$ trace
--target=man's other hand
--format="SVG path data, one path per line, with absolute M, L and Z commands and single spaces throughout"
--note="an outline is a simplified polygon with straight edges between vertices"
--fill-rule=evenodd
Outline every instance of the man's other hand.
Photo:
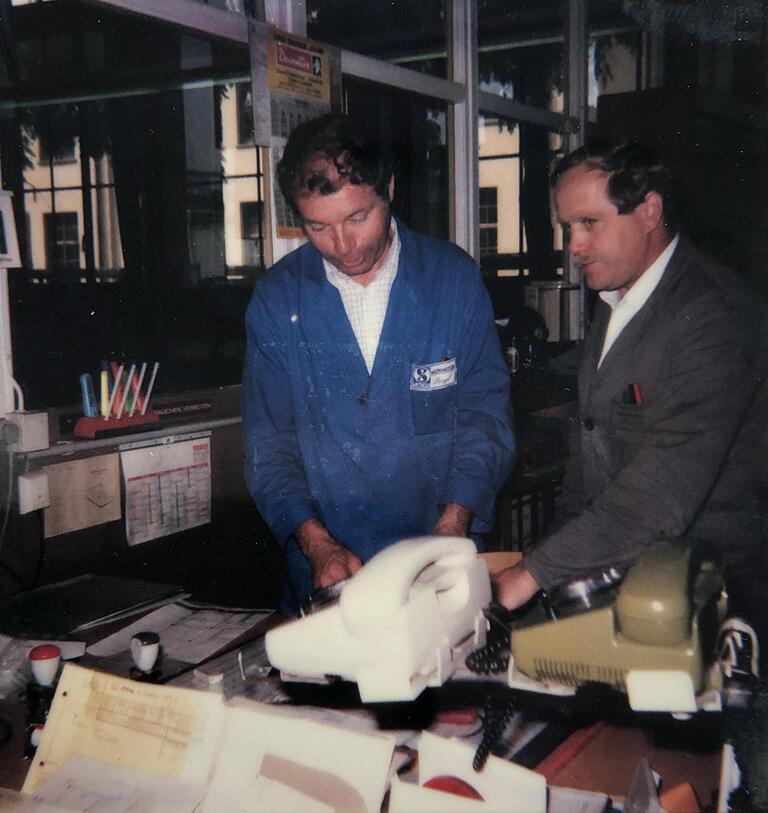
M 448 503 L 445 506 L 433 529 L 433 534 L 440 536 L 450 536 L 467 537 L 472 516 L 472 514 L 467 508 L 455 503 Z
M 336 542 L 324 526 L 317 520 L 306 520 L 295 532 L 295 536 L 312 569 L 314 589 L 325 587 L 347 579 L 363 567 L 363 563 L 356 555 Z
M 497 601 L 510 610 L 520 607 L 528 601 L 540 590 L 540 586 L 521 561 L 514 566 L 500 571 L 493 576 L 494 590 Z

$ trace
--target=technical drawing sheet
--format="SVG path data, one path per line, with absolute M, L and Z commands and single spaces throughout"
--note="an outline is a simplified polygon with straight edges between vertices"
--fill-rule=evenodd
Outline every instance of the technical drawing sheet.
M 209 523 L 211 512 L 210 436 L 195 439 L 122 451 L 120 455 L 125 485 L 125 509 L 126 535 L 129 545 L 134 545 Z
M 22 789 L 26 793 L 32 793 L 73 755 L 191 783 L 204 784 L 214 763 L 224 719 L 223 698 L 215 693 L 173 688 L 135 681 L 69 664 L 64 667 L 38 749 Z

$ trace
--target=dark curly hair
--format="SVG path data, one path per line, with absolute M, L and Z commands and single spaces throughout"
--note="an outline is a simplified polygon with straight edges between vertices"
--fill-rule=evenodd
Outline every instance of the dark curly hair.
M 657 155 L 650 150 L 636 143 L 613 144 L 600 142 L 591 142 L 563 157 L 555 165 L 550 177 L 550 183 L 553 188 L 560 177 L 570 170 L 580 166 L 609 173 L 607 192 L 610 199 L 620 214 L 630 213 L 643 201 L 649 192 L 659 193 L 663 203 L 663 222 L 669 232 L 676 233 L 678 226 L 675 197 L 672 179 L 669 171 Z
M 277 167 L 278 183 L 284 196 L 295 210 L 298 198 L 315 193 L 326 195 L 334 193 L 346 182 L 358 185 L 371 185 L 379 197 L 388 200 L 388 189 L 393 170 L 393 161 L 390 151 L 368 135 L 361 123 L 348 116 L 328 114 L 299 125 L 291 133 Z M 315 165 L 324 159 L 336 167 L 340 177 L 332 179 Z

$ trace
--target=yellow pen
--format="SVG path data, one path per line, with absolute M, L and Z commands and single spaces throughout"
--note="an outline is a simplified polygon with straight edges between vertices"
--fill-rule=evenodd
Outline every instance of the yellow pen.
M 102 418 L 108 417 L 110 409 L 109 404 L 110 399 L 109 394 L 109 388 L 108 373 L 105 371 L 101 371 L 100 376 L 100 409 Z

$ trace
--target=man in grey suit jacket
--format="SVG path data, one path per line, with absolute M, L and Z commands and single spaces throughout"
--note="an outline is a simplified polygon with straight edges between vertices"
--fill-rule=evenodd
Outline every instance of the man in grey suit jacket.
M 713 542 L 721 551 L 731 598 L 748 606 L 745 615 L 765 614 L 766 489 L 768 391 L 765 385 L 765 313 L 733 274 L 712 264 L 676 233 L 669 173 L 652 154 L 635 145 L 581 148 L 560 161 L 553 174 L 555 206 L 569 241 L 569 249 L 589 288 L 600 293 L 595 318 L 586 342 L 579 376 L 580 458 L 572 465 L 564 487 L 571 514 L 515 567 L 502 572 L 496 579 L 497 598 L 508 608 L 520 606 L 537 592 L 609 566 L 627 566 L 654 540 L 686 535 Z

